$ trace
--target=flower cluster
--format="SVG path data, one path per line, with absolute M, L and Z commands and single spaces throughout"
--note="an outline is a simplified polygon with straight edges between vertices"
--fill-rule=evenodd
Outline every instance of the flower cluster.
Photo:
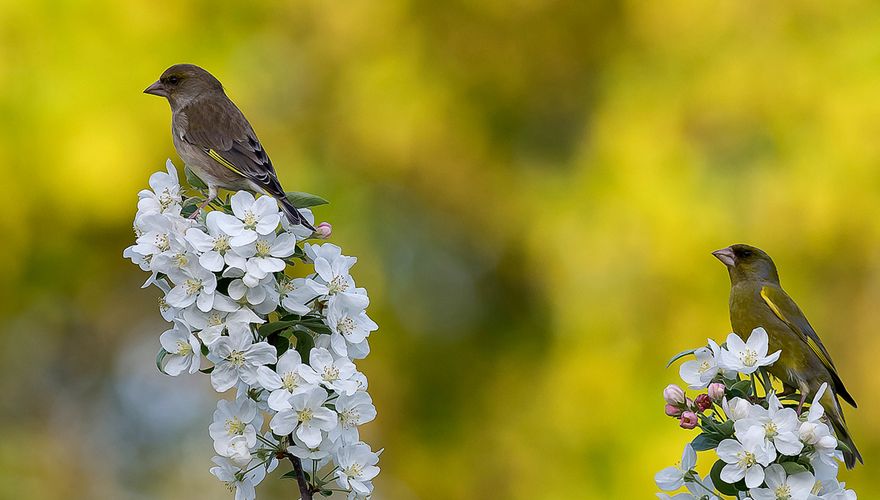
M 299 480 L 301 492 L 330 495 L 332 491 L 346 491 L 350 499 L 370 497 L 380 455 L 360 440 L 358 427 L 374 419 L 377 413 L 367 390 L 367 379 L 352 362 L 369 354 L 368 336 L 379 327 L 365 313 L 370 301 L 364 288 L 358 288 L 349 272 L 357 258 L 343 255 L 337 245 L 309 243 L 305 240 L 330 237 L 330 225 L 322 222 L 314 234 L 302 225 L 290 225 L 273 198 L 241 191 L 233 194 L 228 203 L 212 202 L 208 210 L 198 211 L 204 193 L 188 198 L 169 159 L 166 172 L 156 172 L 148 179 L 151 189 L 140 191 L 134 226 L 137 241 L 122 254 L 150 274 L 144 286 L 155 285 L 163 291 L 158 308 L 171 327 L 161 335 L 157 366 L 168 375 L 207 373 L 215 390 L 222 393 L 234 388 L 234 398 L 219 400 L 209 431 L 217 455 L 211 472 L 242 500 L 256 498 L 255 488 L 279 463 L 279 459 L 290 459 L 295 469 L 284 476 Z M 297 193 L 291 199 L 311 223 L 315 223 L 309 207 L 326 202 L 315 196 Z M 312 266 L 314 270 L 301 277 L 291 277 L 296 262 Z
M 689 491 L 676 494 L 658 493 L 660 499 L 715 499 L 727 498 L 763 500 L 854 500 L 857 494 L 837 481 L 838 463 L 843 458 L 835 434 L 824 417 L 824 410 L 819 401 L 827 387 L 822 386 L 806 410 L 795 404 L 784 404 L 774 390 L 766 368 L 778 360 L 780 351 L 768 355 L 768 337 L 764 328 L 756 328 L 745 343 L 738 335 L 731 333 L 723 346 L 709 339 L 708 346 L 680 353 L 669 364 L 684 356 L 693 354 L 695 359 L 684 362 L 680 368 L 680 376 L 690 390 L 703 391 L 692 398 L 678 385 L 668 385 L 663 392 L 666 414 L 677 419 L 682 429 L 700 428 L 701 432 L 685 449 L 679 466 L 666 468 L 655 475 L 655 482 L 661 490 L 672 492 L 684 487 Z M 696 452 L 714 450 L 717 457 L 709 475 L 701 478 L 696 469 Z M 784 401 L 799 400 L 799 396 L 789 394 Z

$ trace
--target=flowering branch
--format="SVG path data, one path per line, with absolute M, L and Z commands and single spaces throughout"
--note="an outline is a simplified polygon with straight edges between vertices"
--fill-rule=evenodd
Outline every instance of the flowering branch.
M 655 481 L 659 489 L 670 492 L 685 487 L 688 491 L 671 497 L 665 493 L 657 494 L 660 499 L 717 500 L 723 498 L 735 498 L 807 500 L 856 500 L 856 494 L 837 481 L 838 462 L 842 460 L 841 446 L 827 422 L 820 400 L 828 385 L 823 384 L 805 412 L 799 404 L 783 404 L 782 400 L 802 401 L 799 395 L 792 393 L 781 399 L 773 387 L 767 368 L 778 360 L 781 350 L 768 355 L 768 337 L 763 328 L 756 328 L 745 342 L 733 332 L 721 346 L 709 339 L 707 346 L 679 353 L 669 363 L 692 354 L 696 359 L 683 362 L 679 375 L 691 390 L 705 391 L 690 399 L 681 387 L 671 384 L 664 389 L 665 414 L 678 420 L 680 427 L 688 430 L 698 428 L 702 431 L 685 448 L 679 465 L 666 468 L 656 474 Z M 717 458 L 709 474 L 702 478 L 696 471 L 696 452 L 715 450 Z
M 347 492 L 349 500 L 370 498 L 380 453 L 360 440 L 358 427 L 376 418 L 376 410 L 367 391 L 368 381 L 353 362 L 369 355 L 368 336 L 379 327 L 365 313 L 370 301 L 365 289 L 357 287 L 349 271 L 358 259 L 343 255 L 338 245 L 308 241 L 328 238 L 333 230 L 328 223 L 318 224 L 314 233 L 303 226 L 290 224 L 273 198 L 238 191 L 226 201 L 213 201 L 206 213 L 199 210 L 206 198 L 198 179 L 187 172 L 191 197 L 179 183 L 176 169 L 169 160 L 166 172 L 157 172 L 149 178 L 150 189 L 141 191 L 134 223 L 136 242 L 122 253 L 150 275 L 144 286 L 155 285 L 164 292 L 159 301 L 161 315 L 173 325 L 159 337 L 161 348 L 155 360 L 160 371 L 172 376 L 200 372 L 210 375 L 212 385 L 220 394 L 235 388 L 234 399 L 220 399 L 209 428 L 216 454 L 211 472 L 242 500 L 256 499 L 256 487 L 286 456 L 294 468 L 282 477 L 296 479 L 302 500 L 312 500 L 314 493 Z M 315 222 L 310 208 L 327 202 L 307 193 L 288 193 L 288 198 L 311 225 Z M 299 272 L 301 264 L 313 269 Z
M 306 478 L 305 473 L 302 467 L 302 463 L 300 459 L 291 454 L 287 454 L 293 466 L 300 492 L 301 500 L 313 500 L 313 492 L 310 488 Z

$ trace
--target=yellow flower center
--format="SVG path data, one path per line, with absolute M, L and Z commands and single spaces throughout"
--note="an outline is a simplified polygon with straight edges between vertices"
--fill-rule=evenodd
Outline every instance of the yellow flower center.
M 168 236 L 166 233 L 156 234 L 154 245 L 162 252 L 166 251 L 170 249 L 170 244 Z
M 775 488 L 774 493 L 776 496 L 777 500 L 791 500 L 791 490 L 790 486 L 786 484 L 782 484 Z
M 183 252 L 176 254 L 174 257 L 174 261 L 177 267 L 182 268 L 186 266 L 188 264 L 189 260 L 188 256 L 184 253 Z
M 363 470 L 361 464 L 355 463 L 344 469 L 344 473 L 349 477 L 361 477 Z
M 706 372 L 710 370 L 711 369 L 711 365 L 708 361 L 704 360 L 700 364 L 698 369 L 701 374 Z
M 749 367 L 754 366 L 757 362 L 757 353 L 753 350 L 747 347 L 743 352 L 739 353 L 739 357 L 744 366 L 748 366 Z
M 348 284 L 345 279 L 341 276 L 335 276 L 331 281 L 328 287 L 329 289 L 329 293 L 333 294 L 341 292 L 345 292 L 348 288 Z
M 342 425 L 346 428 L 350 428 L 358 425 L 360 417 L 359 416 L 359 412 L 355 409 L 351 409 L 340 413 L 340 418 Z
M 288 294 L 292 292 L 297 288 L 293 281 L 285 278 L 282 278 L 278 283 L 278 289 L 280 294 L 284 295 Z
M 333 365 L 329 365 L 323 369 L 323 380 L 327 382 L 331 382 L 335 381 L 339 379 L 339 370 Z
M 748 468 L 753 466 L 757 463 L 756 458 L 754 454 L 746 451 L 738 453 L 738 465 L 743 468 Z
M 269 243 L 265 240 L 261 239 L 257 240 L 255 245 L 256 251 L 256 255 L 259 257 L 266 257 L 270 255 L 271 248 Z
M 243 422 L 236 416 L 231 419 L 227 419 L 225 422 L 225 427 L 229 435 L 242 435 L 244 432 L 247 425 Z
M 313 417 L 313 411 L 309 407 L 298 412 L 298 418 L 299 422 L 304 423 L 308 423 Z
M 775 437 L 778 433 L 778 428 L 774 422 L 770 421 L 770 422 L 765 423 L 764 427 L 765 431 L 766 438 L 771 438 Z
M 192 295 L 198 293 L 203 287 L 203 283 L 201 280 L 193 279 L 187 279 L 184 284 L 187 294 Z
M 212 312 L 212 314 L 207 318 L 206 322 L 208 326 L 218 326 L 222 324 L 223 318 L 220 313 L 216 312 Z
M 230 249 L 229 237 L 226 235 L 222 235 L 217 237 L 214 241 L 214 250 L 222 254 Z
M 297 374 L 293 372 L 286 372 L 282 377 L 282 385 L 287 391 L 292 392 L 299 386 L 299 378 Z
M 183 356 L 187 356 L 192 354 L 193 350 L 191 345 L 187 342 L 183 340 L 177 340 L 177 355 Z
M 258 221 L 255 215 L 249 210 L 247 210 L 243 221 L 246 229 L 251 229 L 251 230 L 255 229 Z
M 353 319 L 347 316 L 342 319 L 343 320 L 338 321 L 337 326 L 338 331 L 342 334 L 345 335 L 349 334 L 353 332 L 355 328 L 355 323 Z
M 165 188 L 158 198 L 160 206 L 163 211 L 174 203 L 174 199 L 171 193 L 169 188 Z
M 236 367 L 242 367 L 245 361 L 245 354 L 239 351 L 232 351 L 227 358 L 228 361 Z

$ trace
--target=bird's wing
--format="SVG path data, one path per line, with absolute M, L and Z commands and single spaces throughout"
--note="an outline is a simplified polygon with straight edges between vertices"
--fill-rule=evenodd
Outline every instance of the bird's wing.
M 785 291 L 778 287 L 768 286 L 763 286 L 760 294 L 763 300 L 776 316 L 782 321 L 806 343 L 809 348 L 819 359 L 831 375 L 835 386 L 835 392 L 855 407 L 856 403 L 844 386 L 827 350 L 803 313 L 794 301 L 789 297 Z
M 285 196 L 278 179 L 273 166 L 252 128 L 240 110 L 228 99 L 224 96 L 219 99 L 199 99 L 182 110 L 186 118 L 182 139 L 201 149 L 219 164 L 250 180 L 270 194 L 277 196 Z

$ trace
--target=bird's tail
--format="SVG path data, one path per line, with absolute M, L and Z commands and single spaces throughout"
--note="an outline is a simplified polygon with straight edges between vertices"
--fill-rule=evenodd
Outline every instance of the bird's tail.
M 826 410 L 826 413 L 839 441 L 846 445 L 846 449 L 843 450 L 844 461 L 847 468 L 851 469 L 855 467 L 857 461 L 864 464 L 863 458 L 858 450 L 849 433 L 842 411 L 836 397 L 832 395 L 830 405 L 826 400 L 832 391 L 828 391 L 824 397 L 822 403 Z
M 302 225 L 310 230 L 314 232 L 315 229 L 298 210 L 285 196 L 278 196 L 276 198 L 280 204 L 282 209 L 291 223 L 296 225 L 297 224 Z

